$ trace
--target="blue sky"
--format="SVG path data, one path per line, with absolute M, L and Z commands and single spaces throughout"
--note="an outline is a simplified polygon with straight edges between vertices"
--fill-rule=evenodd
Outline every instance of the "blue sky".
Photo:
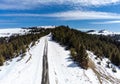
M 68 25 L 73 28 L 88 29 L 97 29 L 95 30 L 105 29 L 113 31 L 119 31 L 120 33 L 120 0 L 0 0 L 0 28 L 1 28 L 22 27 L 46 25 Z

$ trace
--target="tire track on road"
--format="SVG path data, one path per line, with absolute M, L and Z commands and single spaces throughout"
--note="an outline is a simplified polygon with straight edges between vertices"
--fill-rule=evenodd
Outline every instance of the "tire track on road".
M 41 84 L 49 84 L 49 75 L 48 62 L 47 54 L 48 50 L 48 44 L 47 39 L 45 39 L 45 43 L 43 57 L 43 65 L 42 78 Z

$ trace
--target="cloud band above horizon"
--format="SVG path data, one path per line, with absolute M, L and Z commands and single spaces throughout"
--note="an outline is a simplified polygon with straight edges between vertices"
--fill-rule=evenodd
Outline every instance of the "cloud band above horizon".
M 0 14 L 0 16 L 9 17 L 50 17 L 62 20 L 87 20 L 102 19 L 120 19 L 120 14 L 107 12 L 103 12 L 91 11 L 86 11 L 75 10 L 71 11 L 59 12 L 54 13 L 42 14 L 28 13 L 23 13 L 15 14 L 17 13 L 11 14 Z
M 82 6 L 99 6 L 113 4 L 119 4 L 120 2 L 120 0 L 1 0 L 0 3 L 1 1 L 0 5 L 0 9 L 5 10 L 5 9 L 9 10 L 7 9 L 13 10 L 18 9 L 16 10 L 20 9 L 19 10 L 29 9 L 33 9 L 37 7 L 39 7 L 43 5 L 59 4 L 63 5 L 64 4 L 72 5 L 74 7 L 79 6 L 77 7 Z

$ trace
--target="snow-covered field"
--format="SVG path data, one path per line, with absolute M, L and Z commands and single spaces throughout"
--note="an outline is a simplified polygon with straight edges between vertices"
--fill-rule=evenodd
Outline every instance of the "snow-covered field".
M 6 29 L 0 29 L 0 37 L 8 37 L 14 34 L 21 34 L 19 35 L 24 34 L 28 31 L 27 29 L 17 28 L 10 28 Z
M 104 57 L 103 61 L 101 61 L 101 65 L 96 64 L 99 60 L 100 59 L 96 60 L 95 57 L 96 57 L 92 52 L 88 51 L 87 52 L 89 55 L 90 60 L 92 61 L 95 69 L 91 68 L 87 69 L 89 70 L 84 70 L 78 66 L 77 65 L 74 61 L 72 61 L 70 54 L 70 52 L 65 50 L 66 49 L 58 44 L 58 43 L 51 41 L 51 39 L 50 35 L 42 37 L 37 43 L 36 41 L 36 45 L 31 48 L 29 49 L 31 50 L 27 50 L 26 55 L 25 57 L 21 59 L 20 57 L 15 58 L 11 61 L 8 61 L 4 63 L 4 66 L 0 66 L 0 84 L 41 84 L 42 74 L 43 53 L 44 50 L 45 40 L 47 37 L 48 45 L 48 60 L 49 74 L 49 78 L 50 84 L 101 84 L 99 83 L 106 84 L 118 84 L 120 83 L 120 79 L 119 73 L 120 75 L 120 71 L 117 67 L 117 73 L 113 73 L 111 69 L 107 68 L 106 67 L 106 61 L 109 59 L 105 58 Z M 100 73 L 95 73 L 98 72 Z M 19 60 L 20 59 L 22 60 Z
M 25 28 L 27 29 L 19 28 L 2 28 L 4 29 L 0 29 L 0 37 L 9 37 L 9 36 L 17 34 L 22 35 L 28 32 L 30 29 Z M 44 29 L 51 28 L 55 28 L 57 26 L 37 26 L 37 28 L 46 28 Z

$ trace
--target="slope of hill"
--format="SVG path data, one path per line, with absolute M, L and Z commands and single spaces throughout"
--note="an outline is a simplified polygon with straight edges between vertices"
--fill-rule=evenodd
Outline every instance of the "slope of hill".
M 107 36 L 112 39 L 118 41 L 120 41 L 120 32 L 113 32 L 105 30 L 95 31 L 97 30 L 90 30 L 85 33 L 89 34 L 98 35 L 103 35 Z

